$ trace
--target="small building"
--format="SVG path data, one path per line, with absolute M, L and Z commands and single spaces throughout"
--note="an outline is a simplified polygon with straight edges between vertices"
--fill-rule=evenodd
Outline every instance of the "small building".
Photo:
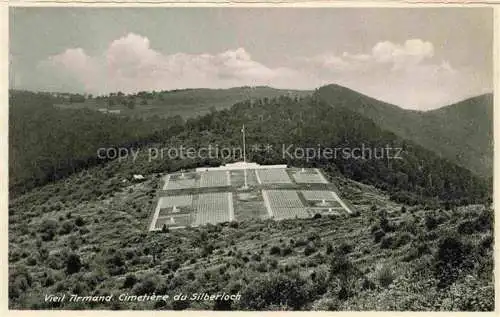
M 136 181 L 141 181 L 145 180 L 145 177 L 143 175 L 139 174 L 134 174 L 133 176 L 133 180 Z

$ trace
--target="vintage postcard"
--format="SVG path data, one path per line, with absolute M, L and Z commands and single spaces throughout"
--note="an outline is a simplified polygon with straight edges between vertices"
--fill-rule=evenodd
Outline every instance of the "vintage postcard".
M 9 8 L 8 177 L 8 305 L 10 310 L 383 311 L 494 311 L 495 294 L 493 270 L 493 108 L 494 10 L 489 7 L 318 7 L 66 7 L 14 6 Z

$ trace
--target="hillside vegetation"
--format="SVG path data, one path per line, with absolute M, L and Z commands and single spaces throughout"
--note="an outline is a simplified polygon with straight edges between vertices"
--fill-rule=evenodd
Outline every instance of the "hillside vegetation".
M 104 169 L 99 167 L 40 188 L 11 201 L 9 219 L 9 308 L 14 309 L 165 309 L 318 310 L 446 310 L 491 311 L 494 303 L 492 241 L 492 211 L 478 206 L 459 207 L 448 211 L 425 208 L 421 206 L 405 207 L 390 201 L 388 196 L 372 187 L 341 178 L 334 179 L 341 185 L 343 196 L 350 200 L 359 212 L 350 217 L 345 216 L 275 222 L 254 220 L 166 232 L 146 233 L 147 221 L 160 180 L 152 175 L 149 180 L 141 184 L 122 183 L 114 171 L 120 169 L 115 161 Z M 171 299 L 165 302 L 130 303 L 115 301 L 108 303 L 52 303 L 43 301 L 45 293 L 59 293 L 103 295 L 127 293 L 132 295 L 153 294 L 169 294 Z M 171 297 L 180 293 L 215 293 L 223 291 L 242 294 L 238 302 L 174 301 Z M 100 194 L 93 192 L 96 187 Z
M 403 138 L 414 142 L 461 166 L 465 167 L 483 177 L 492 178 L 493 154 L 493 94 L 487 94 L 468 99 L 458 103 L 435 110 L 423 112 L 403 109 L 394 105 L 382 102 L 341 86 L 335 85 L 329 85 L 319 88 L 316 93 L 320 99 L 334 107 L 344 107 L 356 112 L 363 116 L 372 120 L 382 129 L 390 131 Z
M 72 95 L 61 96 L 56 104 L 58 108 L 65 109 L 76 109 L 83 108 L 93 110 L 106 109 L 115 110 L 119 110 L 121 115 L 136 117 L 167 117 L 180 116 L 184 118 L 189 118 L 207 114 L 211 111 L 218 110 L 228 109 L 235 103 L 250 99 L 274 98 L 282 95 L 303 96 L 311 95 L 312 91 L 277 89 L 265 86 L 247 87 L 237 87 L 226 89 L 183 89 L 167 91 L 149 92 L 140 92 L 133 94 L 124 94 L 120 92 L 101 96 L 83 98 Z
M 20 193 L 51 181 L 63 178 L 75 172 L 103 162 L 97 158 L 97 149 L 102 148 L 137 147 L 166 138 L 182 130 L 183 121 L 179 116 L 167 119 L 137 119 L 104 114 L 86 109 L 60 110 L 53 106 L 57 99 L 48 94 L 19 91 L 14 91 L 10 93 L 9 104 L 9 186 L 12 194 Z
M 14 309 L 164 309 L 321 310 L 444 310 L 492 311 L 494 301 L 493 272 L 493 211 L 489 209 L 492 195 L 491 179 L 482 178 L 416 143 L 380 127 L 377 122 L 347 107 L 335 107 L 317 96 L 285 96 L 242 101 L 232 107 L 183 121 L 179 118 L 151 120 L 101 114 L 96 111 L 57 109 L 51 95 L 24 93 L 10 96 L 10 132 L 11 194 L 9 204 L 9 308 Z M 150 159 L 140 154 L 136 160 L 100 160 L 93 157 L 99 147 L 137 147 L 144 153 L 153 148 L 188 146 L 198 148 L 209 145 L 240 146 L 242 124 L 246 125 L 249 160 L 263 164 L 285 163 L 294 166 L 318 167 L 340 188 L 341 196 L 352 203 L 357 212 L 349 215 L 276 222 L 269 220 L 252 220 L 161 232 L 148 232 L 147 227 L 163 174 L 199 166 L 216 165 L 231 161 L 219 159 Z M 374 149 L 389 147 L 403 149 L 402 159 L 361 159 L 318 156 L 308 159 L 283 155 L 282 145 L 291 145 L 295 148 L 354 148 L 363 146 Z M 46 293 L 68 293 L 93 295 L 163 293 L 171 295 L 169 302 L 51 303 L 43 300 Z M 239 302 L 173 301 L 172 296 L 181 292 L 214 293 L 224 291 L 242 294 Z M 136 173 L 146 175 L 145 183 L 133 183 L 130 176 Z
M 82 110 L 58 110 L 50 105 L 50 99 L 37 104 L 37 95 L 11 95 L 10 154 L 10 188 L 22 191 L 64 176 L 87 167 L 106 162 L 97 158 L 97 150 L 102 147 L 186 147 L 200 147 L 212 144 L 222 147 L 241 147 L 241 126 L 246 123 L 250 159 L 261 164 L 287 163 L 296 166 L 319 166 L 332 175 L 341 174 L 354 180 L 374 185 L 389 192 L 398 201 L 413 204 L 425 200 L 430 203 L 464 204 L 476 202 L 486 202 L 491 196 L 491 183 L 415 144 L 379 128 L 373 121 L 345 107 L 333 107 L 316 97 L 282 97 L 237 103 L 229 110 L 214 111 L 204 116 L 183 121 L 177 118 L 152 120 L 135 119 Z M 327 148 L 354 149 L 362 146 L 379 151 L 384 148 L 402 149 L 401 159 L 378 158 L 361 159 L 338 157 L 329 158 L 320 154 L 310 159 L 286 155 L 282 149 L 290 147 L 296 148 Z M 145 161 L 143 156 L 130 166 L 141 173 L 169 171 L 173 168 L 192 167 L 224 163 L 221 159 L 209 160 L 201 158 L 190 160 L 163 159 L 156 162 Z M 251 145 L 270 145 L 265 150 Z
M 411 204 L 426 199 L 455 204 L 463 204 L 475 202 L 484 202 L 491 196 L 491 184 L 468 171 L 410 141 L 403 139 L 392 133 L 382 130 L 372 121 L 355 112 L 343 107 L 335 108 L 315 97 L 291 98 L 285 96 L 266 101 L 262 100 L 252 103 L 248 101 L 237 104 L 231 109 L 212 113 L 197 120 L 187 120 L 185 131 L 177 136 L 177 141 L 183 144 L 207 144 L 212 143 L 227 146 L 240 144 L 240 130 L 243 123 L 247 126 L 247 144 L 270 144 L 272 149 L 253 150 L 249 154 L 251 160 L 263 164 L 285 163 L 295 166 L 313 166 L 322 168 L 331 175 L 341 174 L 354 180 L 374 185 L 391 193 L 394 199 Z M 384 157 L 380 159 L 373 157 L 365 159 L 348 158 L 341 156 L 329 158 L 324 155 L 318 155 L 310 159 L 289 156 L 282 150 L 290 145 L 294 148 L 329 148 L 352 149 L 362 147 L 379 150 L 386 147 L 403 149 L 400 159 Z

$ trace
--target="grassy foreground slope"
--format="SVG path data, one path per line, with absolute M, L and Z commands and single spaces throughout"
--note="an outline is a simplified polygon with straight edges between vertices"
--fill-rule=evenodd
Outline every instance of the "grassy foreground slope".
M 351 201 L 359 213 L 352 217 L 346 216 L 276 222 L 255 220 L 165 232 L 146 233 L 147 221 L 160 179 L 154 175 L 142 184 L 123 183 L 118 173 L 119 167 L 112 163 L 104 170 L 100 167 L 36 189 L 10 202 L 9 225 L 9 307 L 13 309 L 206 309 L 281 310 L 493 310 L 492 211 L 478 206 L 457 207 L 449 211 L 426 209 L 420 206 L 404 207 L 389 200 L 388 196 L 376 188 L 339 177 L 331 179 L 342 188 L 342 195 Z M 146 293 L 167 294 L 171 297 L 167 302 L 125 303 L 117 301 L 93 304 L 43 302 L 46 293 L 104 295 L 126 293 L 140 295 Z M 175 301 L 171 298 L 178 293 L 224 292 L 241 292 L 241 300 L 237 302 Z M 93 192 L 94 188 L 107 190 L 98 195 Z

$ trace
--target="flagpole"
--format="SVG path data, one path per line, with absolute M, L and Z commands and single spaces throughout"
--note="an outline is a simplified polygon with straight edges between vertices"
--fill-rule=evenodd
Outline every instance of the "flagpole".
M 244 123 L 242 128 L 243 142 L 243 157 L 245 164 L 246 162 L 246 147 L 245 132 L 245 128 Z
M 248 187 L 247 179 L 247 175 L 246 156 L 246 147 L 245 132 L 245 128 L 244 123 L 242 128 L 243 146 L 243 150 L 244 168 L 244 189 L 247 189 Z

